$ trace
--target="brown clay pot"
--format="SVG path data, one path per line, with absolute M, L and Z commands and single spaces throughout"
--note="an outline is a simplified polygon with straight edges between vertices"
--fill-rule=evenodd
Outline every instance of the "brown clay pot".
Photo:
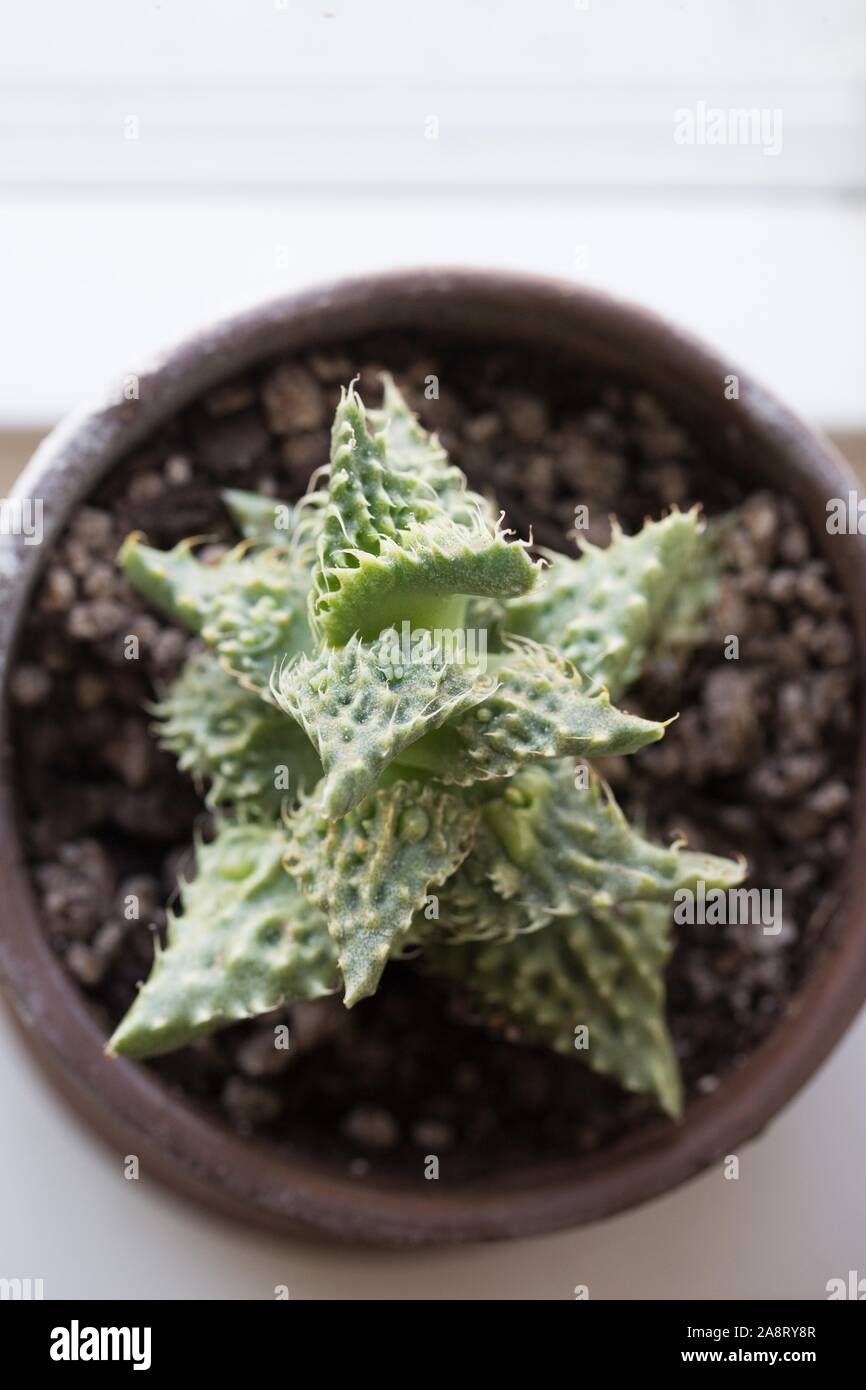
M 495 345 L 505 342 L 561 355 L 578 373 L 584 365 L 644 383 L 698 438 L 714 438 L 751 483 L 789 492 L 799 503 L 853 611 L 861 676 L 866 646 L 866 537 L 826 535 L 826 500 L 856 485 L 845 464 L 829 446 L 741 372 L 738 401 L 725 399 L 724 382 L 733 367 L 648 313 L 568 284 L 504 273 L 422 270 L 367 277 L 279 299 L 208 328 L 140 372 L 140 398 L 84 411 L 60 425 L 40 447 L 17 486 L 18 496 L 44 498 L 44 544 L 32 547 L 9 538 L 0 556 L 0 978 L 23 1029 L 69 1100 L 97 1126 L 120 1154 L 137 1153 L 145 1170 L 225 1211 L 287 1232 L 312 1229 L 344 1238 L 406 1244 L 519 1236 L 596 1220 L 669 1190 L 758 1133 L 820 1065 L 866 998 L 866 836 L 863 759 L 857 767 L 856 832 L 842 922 L 778 1028 L 738 1071 L 727 1076 L 716 1091 L 691 1105 L 681 1126 L 660 1123 L 594 1156 L 502 1171 L 494 1179 L 442 1191 L 437 1184 L 363 1185 L 246 1140 L 196 1113 L 140 1065 L 103 1056 L 103 1037 L 43 935 L 17 826 L 6 689 L 19 623 L 53 540 L 81 499 L 117 460 L 191 398 L 260 359 L 373 332 L 426 328 Z

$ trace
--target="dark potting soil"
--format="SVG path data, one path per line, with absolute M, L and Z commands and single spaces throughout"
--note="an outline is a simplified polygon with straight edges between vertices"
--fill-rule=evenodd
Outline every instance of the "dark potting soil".
M 626 811 L 661 839 L 685 832 L 693 847 L 748 854 L 751 885 L 783 891 L 784 925 L 776 936 L 753 926 L 681 926 L 668 978 L 670 1021 L 689 1096 L 709 1092 L 770 1033 L 831 932 L 849 837 L 849 796 L 856 724 L 849 614 L 794 505 L 787 497 L 750 492 L 747 459 L 738 474 L 735 435 L 704 448 L 643 391 L 575 376 L 553 363 L 452 343 L 412 342 L 367 340 L 268 365 L 198 399 L 114 470 L 78 511 L 52 557 L 24 628 L 13 686 L 22 825 L 49 939 L 110 1033 L 147 973 L 195 824 L 206 817 L 198 794 L 154 741 L 144 704 L 180 668 L 191 639 L 148 609 L 115 567 L 116 549 L 133 528 L 164 548 L 193 533 L 223 547 L 234 539 L 218 490 L 232 485 L 295 498 L 328 452 L 329 427 L 341 385 L 359 371 L 364 401 L 379 402 L 378 369 L 387 365 L 475 487 L 492 486 L 513 528 L 572 554 L 574 507 L 589 506 L 589 539 L 604 543 L 614 509 L 628 531 L 671 506 L 702 502 L 710 517 L 742 507 L 726 541 L 727 571 L 706 641 L 684 661 L 658 659 L 625 703 L 654 718 L 681 712 L 663 742 L 632 758 L 609 759 L 604 769 Z M 519 1163 L 596 1151 L 658 1118 L 650 1102 L 630 1096 L 573 1061 L 486 1036 L 408 966 L 390 966 L 380 995 L 347 1012 L 337 998 L 286 1008 L 147 1065 L 237 1130 L 365 1176 L 421 1175 L 425 1154 L 440 1155 L 442 1183 Z M 291 1049 L 275 1051 L 273 1027 L 289 1023 Z M 141 920 L 126 921 L 123 904 L 130 893 L 141 900 Z M 724 659 L 724 638 L 739 635 L 739 660 Z M 138 636 L 140 659 L 127 660 L 125 638 Z M 424 398 L 430 377 L 439 378 L 439 399 Z

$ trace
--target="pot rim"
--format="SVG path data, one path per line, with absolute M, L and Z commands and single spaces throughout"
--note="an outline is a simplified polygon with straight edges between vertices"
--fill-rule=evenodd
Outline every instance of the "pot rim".
M 739 380 L 737 431 L 762 446 L 795 497 L 813 505 L 856 488 L 856 479 L 838 454 L 769 393 L 697 341 L 649 311 L 572 283 L 501 271 L 443 268 L 369 274 L 272 299 L 202 329 L 139 368 L 139 400 L 109 397 L 70 414 L 41 444 L 9 495 L 44 498 L 44 544 L 26 547 L 19 537 L 0 537 L 0 875 L 5 889 L 0 915 L 0 981 L 33 1047 L 63 1091 L 121 1154 L 138 1153 L 145 1168 L 180 1189 L 232 1214 L 290 1232 L 311 1231 L 363 1241 L 414 1244 L 536 1234 L 612 1215 L 671 1189 L 756 1135 L 818 1068 L 866 1000 L 866 892 L 866 862 L 866 775 L 862 746 L 858 760 L 853 880 L 842 921 L 770 1036 L 710 1094 L 692 1103 L 678 1127 L 661 1121 L 593 1156 L 541 1164 L 444 1190 L 370 1184 L 241 1138 L 175 1095 L 138 1063 L 103 1056 L 103 1034 L 43 933 L 18 830 L 7 685 L 20 622 L 52 542 L 98 478 L 184 404 L 228 375 L 278 353 L 392 328 L 424 327 L 424 312 L 435 311 L 435 330 L 497 342 L 503 338 L 569 348 L 586 338 L 633 355 L 636 377 L 649 381 L 656 366 L 688 381 L 697 403 L 708 386 L 735 372 Z M 866 646 L 866 536 L 835 537 L 833 545 L 815 528 L 834 573 L 848 596 L 858 640 L 858 674 L 862 683 Z

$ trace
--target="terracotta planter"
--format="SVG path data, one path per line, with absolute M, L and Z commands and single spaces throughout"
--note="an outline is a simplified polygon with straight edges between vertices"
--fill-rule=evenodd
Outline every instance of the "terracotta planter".
M 7 538 L 0 560 L 0 713 L 3 723 L 0 793 L 0 968 L 6 993 L 32 1043 L 73 1104 L 97 1125 L 120 1154 L 138 1153 L 145 1170 L 236 1215 L 288 1231 L 310 1228 L 347 1238 L 412 1243 L 525 1235 L 601 1218 L 668 1190 L 755 1135 L 815 1071 L 866 999 L 866 854 L 863 813 L 864 767 L 859 765 L 855 814 L 858 822 L 843 921 L 783 1021 L 761 1047 L 712 1094 L 691 1105 L 681 1126 L 658 1125 L 591 1157 L 502 1172 L 494 1179 L 448 1191 L 358 1184 L 350 1178 L 323 1174 L 310 1162 L 288 1161 L 263 1144 L 243 1140 L 192 1111 L 140 1065 L 103 1057 L 103 1037 L 42 933 L 17 826 L 8 725 L 7 684 L 19 623 L 52 542 L 81 498 L 129 449 L 198 393 L 260 359 L 370 332 L 435 325 L 437 332 L 558 352 L 578 369 L 584 364 L 641 381 L 699 437 L 719 437 L 756 486 L 764 484 L 795 496 L 852 608 L 861 668 L 866 647 L 866 537 L 826 535 L 826 498 L 846 495 L 855 482 L 833 450 L 742 373 L 738 402 L 724 399 L 724 378 L 734 369 L 651 315 L 572 286 L 493 272 L 419 271 L 365 278 L 281 299 L 209 328 L 140 372 L 140 400 L 109 404 L 69 418 L 43 443 L 17 486 L 17 496 L 44 498 L 44 542 L 38 547 Z

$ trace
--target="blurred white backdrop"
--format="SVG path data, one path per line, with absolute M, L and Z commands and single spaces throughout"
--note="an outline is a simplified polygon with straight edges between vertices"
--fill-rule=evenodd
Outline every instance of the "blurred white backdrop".
M 91 0 L 28 0 L 27 6 L 5 7 L 0 55 L 0 287 L 4 328 L 0 426 L 42 426 L 148 353 L 206 319 L 281 290 L 368 268 L 423 263 L 513 266 L 579 279 L 646 303 L 709 339 L 816 422 L 847 431 L 866 425 L 865 245 L 866 239 L 866 10 L 859 0 L 655 0 L 442 0 L 423 6 L 385 0 Z M 676 143 L 675 112 L 704 107 L 781 112 L 781 147 Z

